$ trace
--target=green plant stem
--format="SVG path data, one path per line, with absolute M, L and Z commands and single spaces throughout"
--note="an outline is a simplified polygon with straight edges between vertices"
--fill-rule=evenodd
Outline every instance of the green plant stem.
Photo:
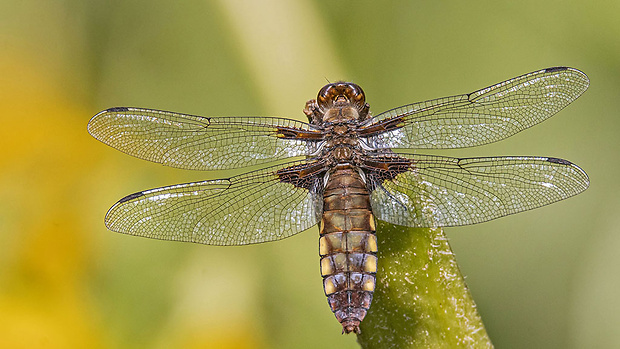
M 470 293 L 461 274 L 445 234 L 441 228 L 412 228 L 397 226 L 378 221 L 377 234 L 379 242 L 377 284 L 371 308 L 361 326 L 362 333 L 358 336 L 358 341 L 363 348 L 493 348 Z

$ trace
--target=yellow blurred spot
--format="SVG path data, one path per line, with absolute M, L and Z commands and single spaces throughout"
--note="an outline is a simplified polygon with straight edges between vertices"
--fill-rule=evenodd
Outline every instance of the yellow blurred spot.
M 0 341 L 4 347 L 40 347 L 55 348 L 88 347 L 93 348 L 105 346 L 104 338 L 97 326 L 98 317 L 89 297 L 86 280 L 92 261 L 92 238 L 83 231 L 81 223 L 88 207 L 85 198 L 87 193 L 81 184 L 88 172 L 90 141 L 84 130 L 87 112 L 65 95 L 61 82 L 54 80 L 43 67 L 38 66 L 26 54 L 20 57 L 14 52 L 4 52 L 0 59 L 0 70 L 3 76 L 0 85 L 0 185 L 0 242 L 4 251 L 0 259 L 0 269 L 8 271 L 0 274 Z

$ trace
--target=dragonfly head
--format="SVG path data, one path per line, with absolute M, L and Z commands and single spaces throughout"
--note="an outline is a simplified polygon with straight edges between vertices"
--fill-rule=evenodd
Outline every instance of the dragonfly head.
M 365 101 L 365 95 L 361 87 L 357 84 L 346 82 L 335 82 L 324 86 L 319 92 L 316 100 L 311 100 L 307 102 L 304 112 L 308 117 L 310 123 L 317 125 L 324 123 L 333 123 L 357 121 L 362 121 L 367 119 L 369 115 L 369 106 Z
M 324 86 L 319 92 L 317 98 L 317 102 L 320 108 L 324 110 L 335 105 L 352 104 L 361 107 L 363 107 L 365 103 L 365 95 L 361 87 L 357 84 L 346 82 L 335 82 Z

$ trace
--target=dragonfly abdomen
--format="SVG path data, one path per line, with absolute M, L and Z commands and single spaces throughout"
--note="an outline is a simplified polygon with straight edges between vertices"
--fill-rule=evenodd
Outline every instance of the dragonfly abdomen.
M 351 332 L 360 333 L 359 325 L 365 316 L 371 304 L 375 284 L 377 265 L 377 246 L 374 220 L 370 206 L 369 193 L 365 183 L 361 176 L 351 165 L 340 165 L 331 174 L 324 191 L 324 204 L 322 218 L 320 224 L 320 241 L 321 271 L 324 282 L 324 290 L 331 309 L 343 327 L 343 332 Z

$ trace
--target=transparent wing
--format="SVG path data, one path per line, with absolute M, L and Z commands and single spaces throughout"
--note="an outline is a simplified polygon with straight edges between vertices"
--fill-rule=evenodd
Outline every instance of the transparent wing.
M 378 115 L 372 119 L 371 124 L 365 127 L 369 144 L 377 149 L 384 148 L 456 148 L 476 146 L 501 140 L 543 121 L 555 114 L 580 96 L 588 88 L 589 82 L 588 78 L 582 71 L 565 67 L 556 67 L 533 72 L 471 93 L 401 106 Z
M 100 112 L 91 119 L 88 125 L 88 131 L 95 138 L 119 150 L 136 157 L 178 168 L 201 170 L 231 169 L 260 164 L 291 157 L 308 155 L 311 151 L 308 142 L 304 139 L 285 138 L 290 132 L 317 135 L 307 124 L 298 121 L 281 118 L 257 117 L 204 117 L 156 110 L 119 107 Z
M 566 160 L 542 157 L 518 157 L 456 158 L 421 155 L 402 155 L 398 155 L 412 161 L 411 169 L 386 180 L 371 193 L 371 203 L 374 215 L 379 219 L 398 225 L 417 227 L 455 226 L 480 223 L 504 216 L 540 207 L 575 195 L 585 190 L 589 184 L 588 176 L 582 169 Z
M 227 179 L 214 180 L 176 185 L 148 190 L 130 195 L 117 202 L 108 212 L 105 219 L 106 226 L 111 230 L 122 233 L 165 240 L 185 241 L 213 245 L 243 245 L 277 240 L 285 238 L 307 229 L 317 224 L 322 209 L 321 178 L 313 176 L 304 179 L 306 189 L 281 181 L 279 166 L 252 172 Z

